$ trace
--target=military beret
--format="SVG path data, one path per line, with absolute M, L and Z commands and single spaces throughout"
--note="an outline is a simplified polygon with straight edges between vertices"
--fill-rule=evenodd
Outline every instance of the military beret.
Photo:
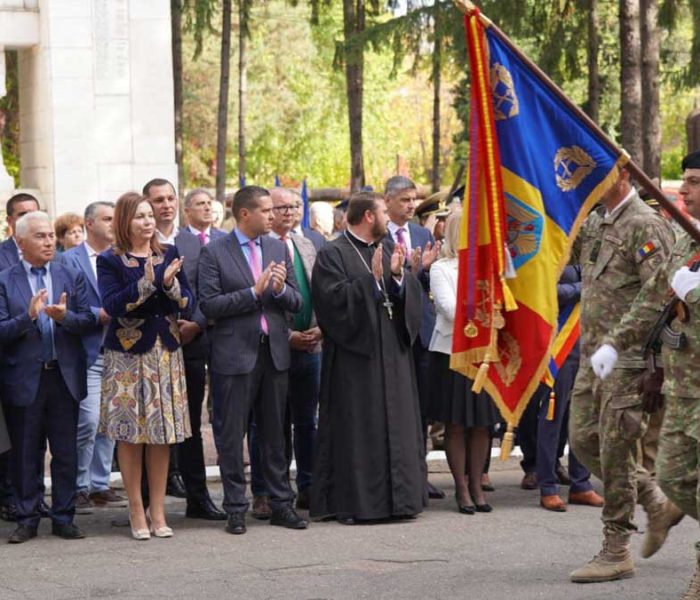
M 681 166 L 682 170 L 691 169 L 700 169 L 700 149 L 685 156 L 682 161 Z

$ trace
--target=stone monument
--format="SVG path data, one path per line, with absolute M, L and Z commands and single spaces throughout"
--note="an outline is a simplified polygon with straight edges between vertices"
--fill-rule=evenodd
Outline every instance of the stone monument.
M 36 191 L 52 216 L 68 211 L 81 213 L 88 203 L 97 200 L 115 200 L 124 191 L 139 190 L 147 180 L 156 177 L 167 177 L 177 186 L 177 170 L 175 161 L 170 9 L 170 0 L 0 0 L 0 49 L 18 49 L 20 125 L 20 187 Z M 8 195 L 5 169 L 0 161 L 0 200 L 4 201 Z

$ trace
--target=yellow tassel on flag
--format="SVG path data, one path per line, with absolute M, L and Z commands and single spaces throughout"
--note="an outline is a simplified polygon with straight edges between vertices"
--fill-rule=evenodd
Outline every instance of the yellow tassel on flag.
M 514 427 L 512 423 L 508 423 L 507 430 L 505 434 L 501 446 L 500 461 L 506 461 L 508 460 L 513 447 L 514 439 L 514 435 L 513 431 Z
M 489 367 L 489 363 L 483 362 L 480 366 L 477 373 L 472 386 L 472 391 L 476 393 L 480 393 L 482 391 L 487 375 Z
M 517 310 L 518 306 L 512 292 L 503 277 L 501 280 L 502 283 L 503 297 L 505 309 L 507 311 L 512 311 Z
M 546 418 L 547 421 L 554 421 L 556 403 L 555 397 L 555 393 L 553 390 L 550 394 L 547 413 Z

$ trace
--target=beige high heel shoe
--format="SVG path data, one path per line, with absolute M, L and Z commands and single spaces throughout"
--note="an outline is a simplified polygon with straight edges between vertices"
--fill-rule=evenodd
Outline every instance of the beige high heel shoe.
M 161 538 L 166 538 L 173 537 L 174 533 L 172 529 L 169 526 L 165 525 L 156 529 L 153 525 L 149 509 L 146 512 L 146 517 L 150 525 L 150 532 L 154 537 Z
M 135 540 L 140 541 L 144 541 L 150 539 L 151 536 L 149 530 L 146 528 L 134 529 L 131 522 L 131 518 L 129 516 L 129 521 L 131 529 L 132 536 Z
M 173 537 L 174 533 L 172 529 L 168 526 L 163 526 L 156 529 L 151 526 L 150 533 L 154 536 L 158 538 L 166 538 Z

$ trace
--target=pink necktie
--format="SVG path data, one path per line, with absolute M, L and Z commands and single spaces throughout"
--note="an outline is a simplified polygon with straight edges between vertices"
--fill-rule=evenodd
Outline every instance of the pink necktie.
M 397 243 L 405 249 L 403 250 L 407 250 L 406 241 L 404 235 L 405 229 L 403 228 L 398 228 L 396 232 L 397 239 Z
M 262 272 L 261 262 L 256 251 L 256 243 L 252 239 L 247 242 L 249 249 L 249 264 L 253 277 L 256 283 Z M 264 314 L 261 314 L 260 323 L 263 333 L 268 334 L 268 325 Z
M 200 244 L 203 246 L 207 244 L 207 236 L 206 232 L 202 231 L 201 230 L 198 234 L 199 240 L 200 240 Z

